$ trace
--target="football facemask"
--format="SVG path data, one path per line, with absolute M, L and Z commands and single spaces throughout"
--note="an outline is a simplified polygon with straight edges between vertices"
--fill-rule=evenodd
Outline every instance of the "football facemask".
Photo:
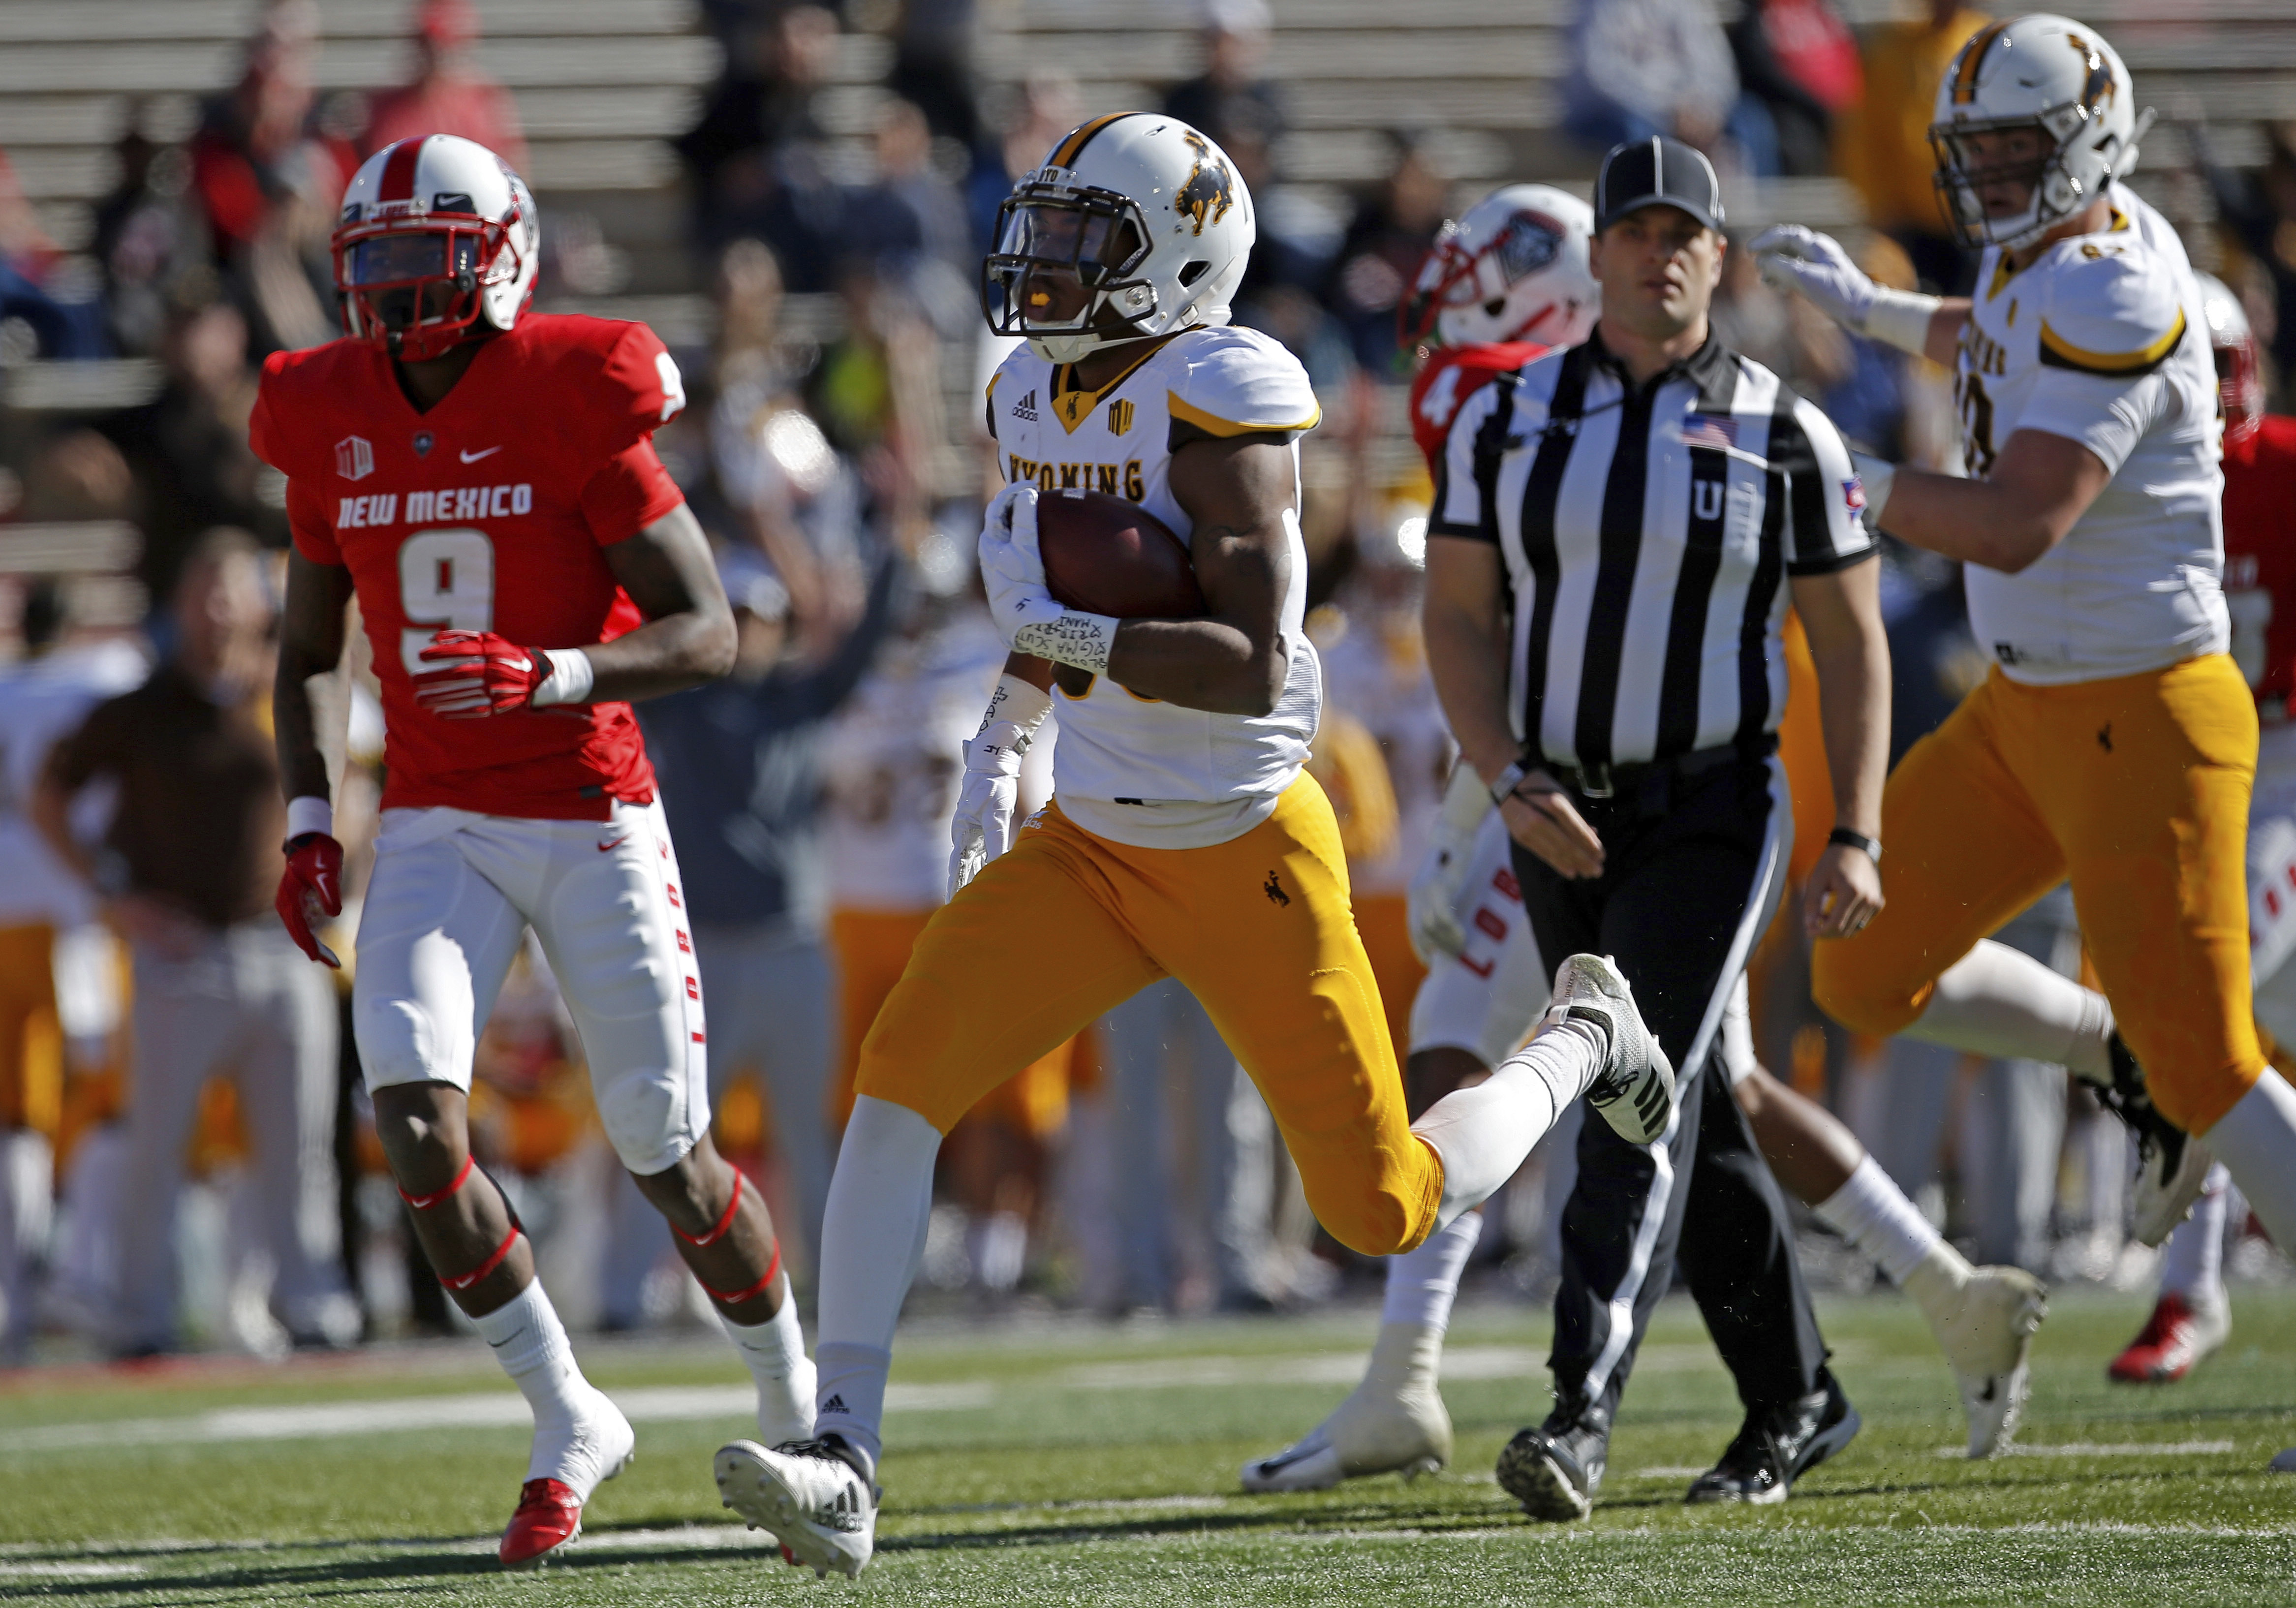
M 1155 288 L 1143 278 L 1127 278 L 1148 256 L 1146 228 L 1136 202 L 1115 192 L 1023 185 L 999 209 L 996 250 L 983 261 L 982 308 L 994 332 L 1006 336 L 1037 336 L 1097 332 L 1129 340 L 1145 333 L 1136 326 L 1157 310 Z
M 389 218 L 365 226 L 350 225 L 338 230 L 333 241 L 336 287 L 349 332 L 404 361 L 419 361 L 439 356 L 468 337 L 480 318 L 486 288 L 516 280 L 521 263 L 510 220 L 496 221 L 476 216 L 432 213 L 417 219 Z

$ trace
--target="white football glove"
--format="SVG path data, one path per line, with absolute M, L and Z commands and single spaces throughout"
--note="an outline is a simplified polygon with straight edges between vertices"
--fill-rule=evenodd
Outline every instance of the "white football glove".
M 1775 225 L 1750 243 L 1765 282 L 1779 291 L 1798 291 L 1842 327 L 1920 356 L 1925 349 L 1930 320 L 1940 303 L 1938 298 L 1882 287 L 1868 276 L 1833 237 L 1798 225 Z
M 1460 909 L 1465 881 L 1472 865 L 1473 843 L 1482 819 L 1491 808 L 1488 790 L 1473 767 L 1462 759 L 1456 764 L 1427 854 L 1408 885 L 1406 896 L 1407 929 L 1413 948 L 1423 964 L 1431 966 L 1439 956 L 1462 954 L 1466 939 Z
M 992 859 L 1004 853 L 1010 844 L 1021 759 L 1051 707 L 1049 694 L 1009 675 L 1001 677 L 981 730 L 965 746 L 965 765 L 958 803 L 952 826 L 952 849 L 948 871 L 948 894 L 951 898 Z
M 1017 481 L 1007 485 L 987 508 L 978 555 L 991 615 L 1001 636 L 1014 651 L 1104 675 L 1118 622 L 1113 618 L 1066 608 L 1050 595 L 1038 545 L 1037 511 L 1040 492 L 1033 482 Z

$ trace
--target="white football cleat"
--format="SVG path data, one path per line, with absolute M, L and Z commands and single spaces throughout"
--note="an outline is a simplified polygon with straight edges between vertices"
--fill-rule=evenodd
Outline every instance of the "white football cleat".
M 791 1441 L 770 1451 L 752 1441 L 738 1440 L 721 1448 L 714 1460 L 714 1473 L 723 1505 L 777 1539 L 786 1560 L 795 1565 L 813 1568 L 819 1578 L 832 1570 L 856 1579 L 873 1555 L 876 1497 L 870 1481 L 833 1449 L 831 1440 Z
M 1977 1460 L 1997 1455 L 2010 1444 L 2030 1392 L 2029 1358 L 2031 1339 L 2046 1315 L 2046 1291 L 2039 1280 L 2021 1269 L 2006 1267 L 1969 1268 L 1942 1243 L 1908 1278 L 1905 1288 L 1923 1311 L 1955 1375 L 1968 1424 L 1967 1456 Z
M 1586 1098 L 1623 1139 L 1636 1145 L 1650 1144 L 1663 1136 L 1676 1109 L 1675 1073 L 1667 1056 L 1639 1015 L 1629 985 L 1611 958 L 1583 954 L 1566 958 L 1557 969 L 1548 1014 L 1601 1021 L 1608 1033 L 1609 1050 L 1602 1067 L 1588 1087 Z
M 1346 1479 L 1394 1472 L 1410 1479 L 1447 1464 L 1453 1451 L 1453 1429 L 1435 1382 L 1435 1358 L 1439 1352 L 1440 1333 L 1425 1331 L 1417 1324 L 1386 1325 L 1370 1369 L 1354 1391 L 1315 1431 L 1283 1451 L 1243 1464 L 1240 1477 L 1246 1490 L 1261 1494 L 1326 1489 Z M 1400 1367 L 1384 1366 L 1383 1356 L 1393 1351 L 1409 1359 Z

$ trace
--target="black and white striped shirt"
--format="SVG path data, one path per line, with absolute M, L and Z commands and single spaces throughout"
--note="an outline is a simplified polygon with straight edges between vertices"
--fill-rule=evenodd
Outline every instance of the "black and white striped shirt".
M 1763 367 L 1711 339 L 1693 357 L 1636 387 L 1595 337 L 1479 389 L 1451 423 L 1429 534 L 1496 543 L 1503 554 L 1512 611 L 1510 709 L 1516 736 L 1547 761 L 1588 767 L 1663 759 L 1726 744 L 1762 746 L 1782 718 L 1787 682 L 1780 635 L 1788 602 L 1784 577 L 1827 573 L 1862 562 L 1876 551 L 1856 511 L 1864 502 L 1846 447 L 1825 416 Z

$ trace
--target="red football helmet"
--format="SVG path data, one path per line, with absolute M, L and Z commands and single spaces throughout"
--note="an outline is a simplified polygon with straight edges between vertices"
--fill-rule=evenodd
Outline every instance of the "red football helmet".
M 1531 340 L 1549 346 L 1573 346 L 1587 338 L 1599 314 L 1600 287 L 1588 268 L 1588 245 L 1595 220 L 1588 205 L 1566 193 L 1543 185 L 1505 185 L 1444 226 L 1399 309 L 1401 342 L 1406 348 L 1427 342 L 1445 346 Z
M 2258 349 L 2247 316 L 2238 296 L 2215 275 L 2196 271 L 2219 384 L 2220 405 L 2225 421 L 2226 441 L 2237 441 L 2259 428 L 2266 408 Z
M 511 330 L 531 295 L 538 266 L 539 231 L 537 207 L 526 184 L 492 152 L 458 135 L 435 135 L 398 141 L 366 160 L 350 182 L 332 239 L 335 283 L 346 333 L 413 362 L 438 357 L 472 335 L 475 327 Z

